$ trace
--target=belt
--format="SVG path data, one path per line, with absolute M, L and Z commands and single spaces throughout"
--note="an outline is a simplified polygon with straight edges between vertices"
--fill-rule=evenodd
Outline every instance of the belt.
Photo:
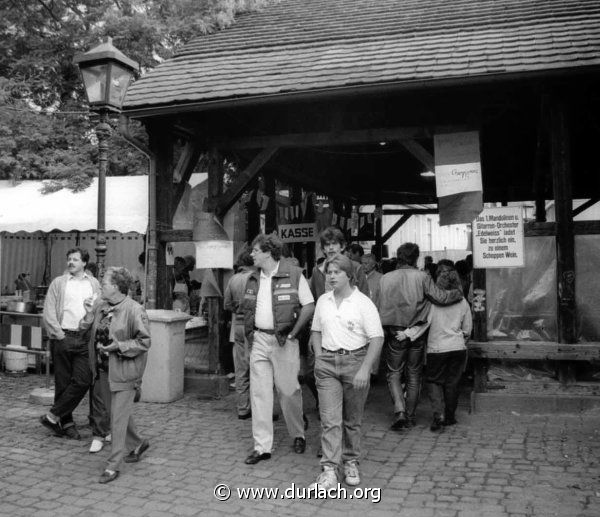
M 341 355 L 353 355 L 366 349 L 367 345 L 363 346 L 363 347 L 353 350 L 342 349 L 342 348 L 335 350 L 331 350 L 322 348 L 322 352 L 329 353 Z
M 73 336 L 77 335 L 78 336 L 82 333 L 80 332 L 82 331 L 78 330 L 62 329 L 65 335 L 69 335 Z
M 275 335 L 275 333 L 276 333 L 274 329 L 262 329 L 255 326 L 254 327 L 254 331 L 257 331 L 265 333 L 271 335 Z

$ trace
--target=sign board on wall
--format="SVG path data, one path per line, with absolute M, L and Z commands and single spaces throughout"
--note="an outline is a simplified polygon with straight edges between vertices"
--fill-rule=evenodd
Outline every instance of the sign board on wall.
M 278 231 L 279 236 L 284 243 L 298 242 L 317 241 L 318 239 L 317 227 L 316 223 L 303 223 L 299 224 L 279 224 Z
M 487 208 L 472 222 L 473 248 L 473 260 L 475 268 L 497 268 L 524 267 L 524 227 L 521 207 L 501 207 L 499 208 Z

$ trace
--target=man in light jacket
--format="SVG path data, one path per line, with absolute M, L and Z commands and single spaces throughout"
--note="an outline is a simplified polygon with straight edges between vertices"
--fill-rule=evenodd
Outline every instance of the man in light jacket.
M 89 253 L 83 248 L 72 248 L 67 253 L 67 272 L 52 281 L 45 299 L 43 318 L 43 323 L 49 338 L 54 366 L 55 386 L 54 404 L 48 413 L 40 418 L 40 422 L 59 436 L 65 436 L 72 439 L 80 439 L 80 435 L 74 423 L 72 413 L 84 397 L 92 382 L 92 372 L 89 367 L 87 340 L 86 333 L 79 329 L 79 322 L 85 316 L 84 300 L 97 297 L 100 291 L 100 284 L 86 269 L 89 259 Z

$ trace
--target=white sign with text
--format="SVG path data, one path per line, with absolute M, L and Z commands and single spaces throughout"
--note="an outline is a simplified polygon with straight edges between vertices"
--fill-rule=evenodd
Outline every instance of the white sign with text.
M 524 267 L 524 226 L 521 207 L 501 207 L 497 208 L 487 208 L 472 222 L 473 248 L 473 260 L 475 268 L 497 268 Z
M 434 147 L 435 169 L 436 188 L 437 198 L 467 192 L 482 191 L 482 182 L 479 144 L 479 134 L 476 130 L 468 132 L 463 132 L 434 135 Z

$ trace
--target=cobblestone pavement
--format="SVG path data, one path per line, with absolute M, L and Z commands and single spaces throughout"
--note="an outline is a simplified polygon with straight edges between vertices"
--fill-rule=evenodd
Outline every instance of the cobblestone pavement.
M 83 404 L 74 414 L 84 439 L 80 442 L 54 437 L 36 421 L 45 408 L 27 402 L 30 389 L 43 385 L 43 377 L 31 374 L 17 379 L 0 374 L 0 516 L 110 516 L 265 515 L 399 516 L 403 517 L 600 516 L 600 414 L 576 416 L 469 415 L 462 405 L 458 411 L 459 424 L 439 434 L 430 433 L 427 403 L 423 403 L 417 427 L 402 434 L 389 430 L 391 420 L 389 399 L 384 384 L 374 386 L 369 397 L 363 432 L 364 459 L 361 465 L 363 499 L 350 487 L 342 485 L 355 499 L 283 499 L 293 482 L 300 491 L 314 481 L 319 470 L 316 455 L 319 425 L 311 396 L 306 394 L 307 414 L 311 423 L 307 436 L 308 448 L 303 456 L 294 453 L 282 419 L 275 424 L 276 443 L 272 459 L 249 467 L 242 462 L 252 448 L 251 422 L 235 419 L 234 395 L 215 401 L 200 400 L 191 394 L 172 404 L 141 403 L 134 407 L 139 430 L 150 439 L 151 446 L 139 464 L 125 464 L 118 479 L 106 486 L 96 483 L 109 451 L 88 454 L 90 431 L 87 425 L 87 407 Z M 248 487 L 279 488 L 277 498 L 239 498 L 237 489 Z M 213 492 L 218 483 L 230 486 L 232 496 L 226 501 L 218 501 Z

